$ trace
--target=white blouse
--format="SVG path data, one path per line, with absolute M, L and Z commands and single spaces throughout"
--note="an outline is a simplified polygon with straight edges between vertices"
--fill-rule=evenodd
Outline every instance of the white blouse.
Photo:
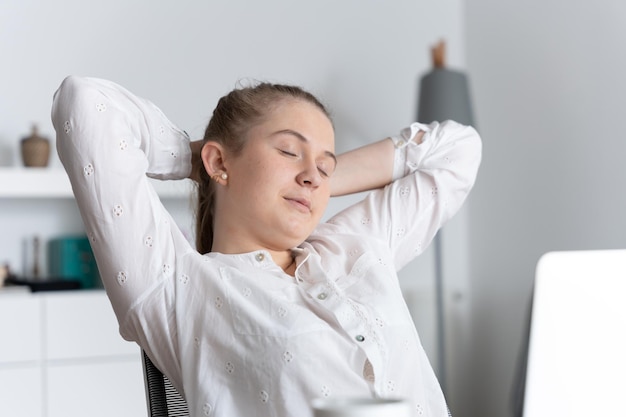
M 170 122 L 156 106 L 109 81 L 71 76 L 64 80 L 54 98 L 52 118 L 57 134 L 57 150 L 70 178 L 103 281 L 125 339 L 136 341 L 186 397 L 192 416 L 252 417 L 257 416 L 312 416 L 311 405 L 314 398 L 357 396 L 409 399 L 415 416 L 448 416 L 446 402 L 423 349 L 399 285 L 396 272 L 425 249 L 441 225 L 459 209 L 473 185 L 481 159 L 481 141 L 475 129 L 452 122 L 412 125 L 392 139 L 396 146 L 393 182 L 320 225 L 305 242 L 295 249 L 297 266 L 295 278 L 284 273 L 265 251 L 233 255 L 214 253 L 200 255 L 183 235 L 161 203 L 147 178 L 183 179 L 191 172 L 189 137 Z M 426 132 L 420 145 L 411 140 L 420 129 Z

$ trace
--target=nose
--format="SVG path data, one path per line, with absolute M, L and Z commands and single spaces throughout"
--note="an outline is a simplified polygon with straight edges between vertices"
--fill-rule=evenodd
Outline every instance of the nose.
M 296 180 L 301 186 L 308 187 L 316 188 L 321 184 L 322 178 L 317 166 L 316 162 L 314 161 L 303 161 L 302 171 L 297 175 Z

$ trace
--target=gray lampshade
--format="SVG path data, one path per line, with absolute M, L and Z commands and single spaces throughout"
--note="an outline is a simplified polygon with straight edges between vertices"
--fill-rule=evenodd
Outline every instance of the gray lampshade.
M 424 123 L 429 123 L 433 121 L 442 121 L 450 119 L 466 125 L 474 125 L 472 108 L 470 99 L 469 84 L 466 75 L 460 72 L 443 68 L 439 68 L 435 67 L 421 78 L 419 89 L 418 111 L 417 120 Z

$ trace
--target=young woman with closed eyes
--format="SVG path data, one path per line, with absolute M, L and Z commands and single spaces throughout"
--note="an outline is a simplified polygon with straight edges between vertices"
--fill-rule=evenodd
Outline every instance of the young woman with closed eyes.
M 101 277 L 118 319 L 122 336 L 138 343 L 185 397 L 193 416 L 312 416 L 311 402 L 318 397 L 356 397 L 405 398 L 416 416 L 448 416 L 446 402 L 422 347 L 398 283 L 397 271 L 425 250 L 440 227 L 460 208 L 474 184 L 481 157 L 481 140 L 473 128 L 450 121 L 410 125 L 392 136 L 336 156 L 334 129 L 329 114 L 319 100 L 299 87 L 264 83 L 234 90 L 219 100 L 202 140 L 192 141 L 153 104 L 110 81 L 72 76 L 65 79 L 55 96 L 52 113 L 59 154 L 69 176 L 97 260 Z M 188 242 L 160 202 L 147 177 L 169 180 L 192 178 L 198 185 L 196 244 Z M 331 197 L 370 190 L 364 200 L 319 223 Z

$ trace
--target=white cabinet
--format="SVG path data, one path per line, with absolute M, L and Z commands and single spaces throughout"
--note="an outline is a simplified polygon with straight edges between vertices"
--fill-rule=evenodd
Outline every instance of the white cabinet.
M 109 416 L 146 416 L 145 390 L 140 351 L 136 344 L 124 341 L 119 334 L 116 320 L 106 295 L 102 290 L 82 291 L 39 293 L 34 294 L 10 291 L 0 292 L 0 332 L 1 336 L 0 348 L 0 416 L 56 417 Z
M 51 360 L 59 360 L 73 358 L 107 357 L 114 355 L 133 355 L 138 351 L 135 344 L 124 341 L 119 334 L 118 325 L 108 298 L 102 291 L 80 291 L 80 296 L 76 296 L 74 292 L 51 292 L 44 299 L 44 312 L 46 319 L 48 333 L 46 337 L 46 357 Z M 69 339 L 73 343 L 68 343 Z
M 0 416 L 23 417 L 28 417 L 45 416 L 44 409 L 42 378 L 42 371 L 39 365 L 27 364 L 14 367 L 7 367 L 4 363 L 0 368 Z
M 130 417 L 145 416 L 147 412 L 144 383 L 141 365 L 138 353 L 135 360 L 112 360 L 99 362 L 95 360 L 65 364 L 49 365 L 47 372 L 47 417 L 81 417 L 86 416 L 95 417 L 126 416 Z
M 147 412 L 140 351 L 136 344 L 124 341 L 119 334 L 117 322 L 105 293 L 97 290 L 86 291 L 35 293 L 0 289 L 0 416 L 24 417 L 145 416 Z M 60 168 L 0 168 L 0 263 L 8 262 L 14 272 L 24 274 L 28 269 L 23 261 L 25 254 L 23 242 L 37 235 L 42 243 L 40 268 L 45 271 L 45 244 L 47 239 L 61 235 L 85 233 L 66 173 Z M 191 235 L 192 221 L 190 195 L 193 189 L 190 181 L 153 181 L 153 185 L 166 207 L 183 230 Z
M 144 380 L 138 345 L 123 340 L 118 331 L 118 325 L 108 299 L 103 291 L 51 292 L 41 299 L 46 324 L 45 355 L 47 363 L 45 380 L 48 417 L 89 416 L 138 416 L 146 414 Z
M 42 335 L 40 329 L 41 313 L 39 300 L 28 293 L 11 291 L 9 295 L 0 293 L 0 366 L 6 363 L 27 362 L 33 362 L 41 360 L 41 353 Z
M 29 417 L 42 415 L 43 407 L 43 392 L 42 349 L 41 312 L 39 298 L 32 297 L 29 293 L 12 291 L 8 293 L 0 292 L 0 415 Z

